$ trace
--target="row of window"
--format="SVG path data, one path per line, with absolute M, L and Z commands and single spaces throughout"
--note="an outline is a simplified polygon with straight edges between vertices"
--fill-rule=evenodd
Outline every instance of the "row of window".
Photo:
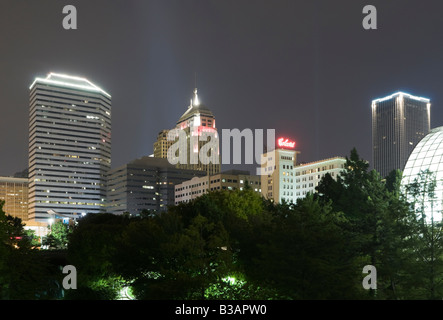
M 330 170 L 338 168 L 344 168 L 344 164 L 336 165 L 332 164 L 328 166 L 317 167 L 317 168 L 307 170 L 299 171 L 296 172 L 296 176 L 309 174 L 323 171 Z

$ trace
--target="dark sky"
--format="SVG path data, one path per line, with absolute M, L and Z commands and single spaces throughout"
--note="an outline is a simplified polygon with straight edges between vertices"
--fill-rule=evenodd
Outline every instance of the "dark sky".
M 85 77 L 113 95 L 112 152 L 113 168 L 139 157 L 151 154 L 157 133 L 163 129 L 170 129 L 185 111 L 192 96 L 196 73 L 200 100 L 215 113 L 218 129 L 277 129 L 277 134 L 287 136 L 297 141 L 300 162 L 313 161 L 338 155 L 346 156 L 354 146 L 363 158 L 371 160 L 371 100 L 400 90 L 432 99 L 432 127 L 443 125 L 443 15 L 443 2 L 439 0 L 391 0 L 387 1 L 321 0 L 249 0 L 105 0 L 0 0 L 0 175 L 10 175 L 27 167 L 29 88 L 35 77 L 44 77 L 50 72 L 66 73 Z M 78 11 L 78 30 L 64 30 L 62 8 L 69 4 L 75 5 Z M 378 30 L 364 30 L 362 8 L 368 4 L 376 5 L 378 17 Z

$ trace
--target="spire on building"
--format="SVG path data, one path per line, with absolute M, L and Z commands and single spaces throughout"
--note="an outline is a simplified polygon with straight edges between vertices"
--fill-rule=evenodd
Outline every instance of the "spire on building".
M 194 91 L 194 93 L 193 106 L 198 106 L 200 105 L 199 98 L 198 100 L 197 88 L 195 88 Z

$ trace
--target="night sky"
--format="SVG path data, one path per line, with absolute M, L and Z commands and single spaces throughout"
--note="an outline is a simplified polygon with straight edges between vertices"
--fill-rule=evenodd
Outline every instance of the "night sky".
M 45 77 L 50 71 L 86 77 L 112 95 L 112 168 L 153 152 L 153 144 L 160 130 L 172 128 L 187 108 L 197 79 L 200 101 L 213 111 L 218 129 L 276 129 L 278 135 L 284 135 L 296 141 L 300 162 L 314 161 L 339 155 L 346 157 L 354 146 L 362 157 L 371 161 L 371 101 L 399 90 L 431 99 L 431 127 L 443 126 L 443 2 L 439 0 L 340 1 L 226 0 L 88 0 L 0 0 L 0 175 L 10 175 L 27 168 L 29 88 L 35 77 Z M 62 26 L 64 5 L 75 5 L 78 11 L 78 30 L 65 30 Z M 368 4 L 377 6 L 378 30 L 363 30 L 363 7 Z

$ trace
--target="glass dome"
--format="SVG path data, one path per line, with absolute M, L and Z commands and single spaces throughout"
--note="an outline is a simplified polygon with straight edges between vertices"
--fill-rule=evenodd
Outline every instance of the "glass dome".
M 432 217 L 436 222 L 442 220 L 443 185 L 443 127 L 439 127 L 434 129 L 421 140 L 414 149 L 408 159 L 403 172 L 402 185 L 403 188 L 412 183 L 420 181 L 420 174 L 428 170 L 432 173 L 436 183 L 435 196 L 433 203 L 425 194 L 425 202 L 424 204 L 426 217 L 426 221 L 430 222 Z M 408 200 L 412 200 L 412 196 L 408 194 Z M 421 183 L 422 188 L 425 183 Z

